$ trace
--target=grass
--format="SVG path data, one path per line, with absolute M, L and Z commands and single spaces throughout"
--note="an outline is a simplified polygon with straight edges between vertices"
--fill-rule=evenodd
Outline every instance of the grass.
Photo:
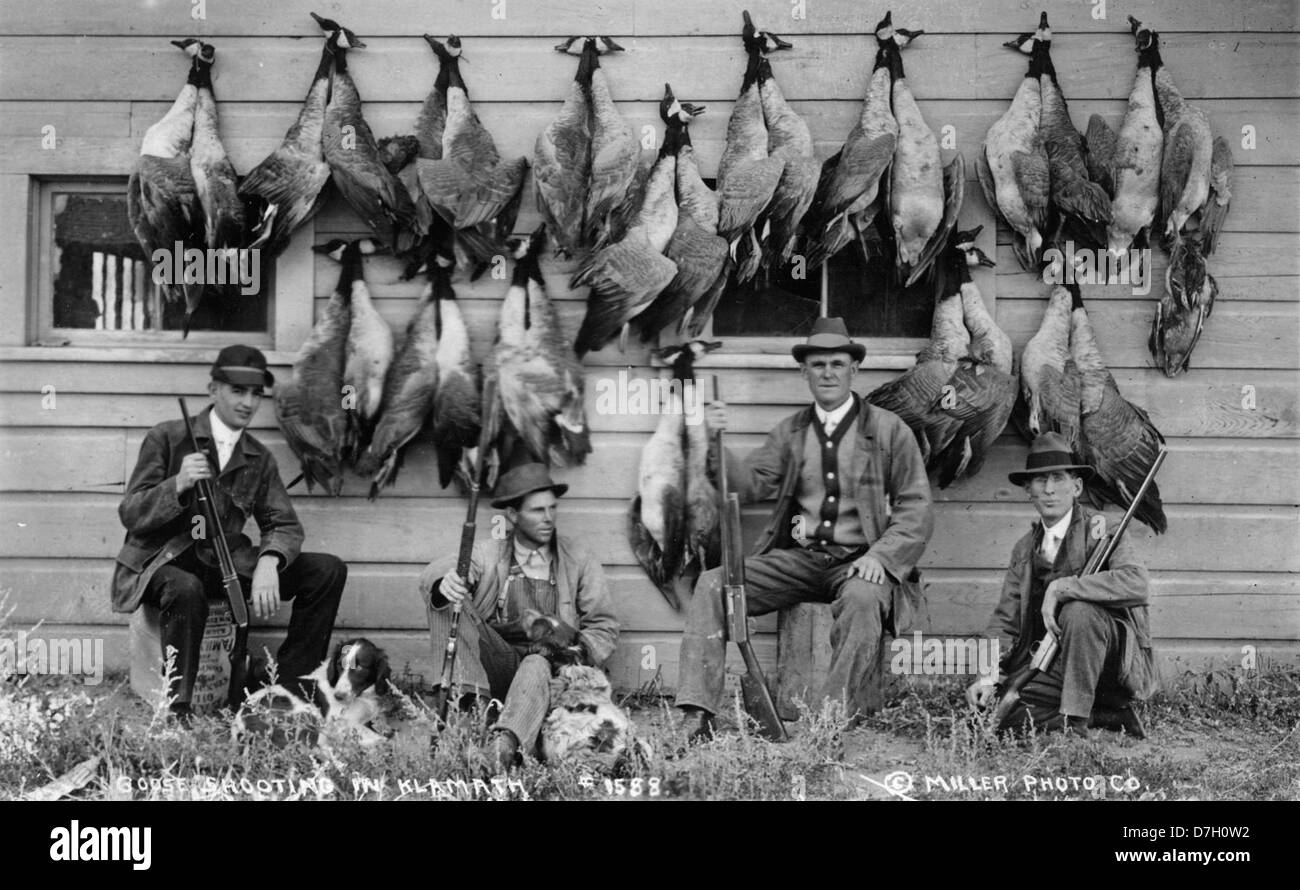
M 891 798 L 885 776 L 906 773 L 910 781 L 890 785 L 911 798 L 1290 799 L 1300 796 L 1300 670 L 1262 666 L 1260 670 L 1187 672 L 1143 710 L 1149 738 L 1143 742 L 1099 731 L 1086 741 L 1057 734 L 1001 739 L 963 701 L 960 677 L 935 682 L 906 679 L 888 697 L 885 709 L 851 731 L 842 705 L 829 701 L 817 712 L 804 708 L 787 744 L 774 744 L 756 736 L 735 706 L 717 740 L 686 749 L 683 728 L 659 677 L 620 699 L 652 748 L 649 758 L 611 773 L 528 761 L 507 776 L 493 776 L 488 760 L 488 726 L 478 710 L 464 715 L 430 744 L 434 726 L 428 706 L 410 687 L 396 698 L 389 717 L 395 736 L 371 750 L 344 739 L 319 747 L 311 723 L 265 707 L 256 715 L 271 731 L 234 736 L 229 715 L 197 718 L 190 732 L 167 722 L 164 707 L 153 708 L 131 695 L 120 677 L 92 689 L 61 678 L 0 677 L 0 798 L 20 798 L 94 756 L 101 758 L 90 782 L 71 796 L 102 799 L 361 799 L 836 799 Z

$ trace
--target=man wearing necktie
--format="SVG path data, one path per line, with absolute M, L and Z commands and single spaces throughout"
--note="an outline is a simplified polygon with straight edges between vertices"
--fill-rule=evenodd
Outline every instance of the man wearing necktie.
M 118 514 L 128 533 L 117 559 L 112 591 L 114 612 L 132 612 L 142 604 L 159 608 L 162 647 L 176 649 L 173 714 L 188 723 L 209 599 L 223 596 L 220 572 L 199 515 L 195 487 L 200 479 L 214 479 L 222 527 L 254 617 L 265 619 L 275 615 L 286 600 L 294 603 L 286 638 L 277 655 L 277 675 L 286 685 L 311 672 L 324 661 L 347 574 L 346 564 L 330 554 L 300 552 L 305 536 L 270 450 L 246 430 L 273 379 L 263 354 L 255 348 L 239 345 L 222 348 L 210 370 L 210 406 L 194 418 L 193 427 L 201 452 L 193 452 L 183 419 L 164 421 L 147 432 Z M 249 517 L 256 521 L 262 538 L 256 546 L 241 533 Z M 265 682 L 265 667 L 256 664 L 251 681 Z
M 1148 627 L 1148 576 L 1127 538 L 1121 538 L 1104 571 L 1078 578 L 1093 548 L 1106 536 L 1105 516 L 1078 503 L 1093 468 L 1074 463 L 1068 443 L 1060 434 L 1046 432 L 1033 442 L 1024 471 L 1009 474 L 1010 482 L 1024 488 L 1040 517 L 1015 545 L 999 602 L 985 635 L 998 641 L 1004 656 L 1000 671 L 1010 676 L 1033 657 L 1025 643 L 1040 640 L 1049 630 L 1058 640 L 1058 651 L 1050 667 L 1023 687 L 1018 705 L 1006 716 L 1000 729 L 1019 729 L 1031 723 L 1041 730 L 1064 729 L 1083 736 L 1090 725 L 1122 730 L 1141 739 L 1145 732 L 1131 702 L 1154 692 L 1155 673 Z M 967 691 L 968 700 L 982 706 L 994 701 L 998 674 L 983 674 Z
M 493 732 L 493 757 L 503 771 L 516 764 L 522 752 L 535 753 L 541 727 L 550 709 L 551 664 L 529 639 L 520 619 L 527 610 L 554 617 L 576 633 L 584 664 L 601 666 L 616 648 L 619 627 L 600 560 L 578 541 L 556 531 L 557 500 L 569 487 L 552 481 L 545 466 L 531 462 L 514 468 L 499 478 L 492 507 L 503 510 L 510 529 L 508 534 L 475 542 L 467 579 L 456 574 L 455 555 L 432 561 L 421 574 L 418 587 L 426 606 L 433 652 L 440 655 L 445 650 L 452 604 L 465 603 L 459 628 L 453 683 L 458 693 L 474 693 L 504 702 Z
M 819 318 L 809 339 L 792 350 L 814 402 L 782 421 L 744 461 L 727 456 L 728 485 L 744 501 L 776 499 L 773 515 L 745 566 L 749 614 L 759 615 L 807 601 L 832 603 L 831 662 L 824 688 L 807 690 L 814 711 L 825 696 L 844 701 L 854 720 L 879 709 L 884 701 L 879 650 L 885 629 L 905 633 L 922 596 L 920 576 L 916 568 L 933 530 L 931 491 L 916 436 L 896 414 L 866 403 L 851 387 L 866 348 L 850 339 L 842 318 Z M 725 647 L 720 568 L 701 574 L 689 609 L 682 643 L 676 704 L 699 718 L 691 738 L 708 738 L 714 733 L 713 717 L 723 707 Z M 726 405 L 717 401 L 709 406 L 705 418 L 712 429 L 726 429 Z

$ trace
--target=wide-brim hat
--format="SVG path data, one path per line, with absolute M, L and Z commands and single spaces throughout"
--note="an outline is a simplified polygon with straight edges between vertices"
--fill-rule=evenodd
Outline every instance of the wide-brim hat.
M 855 362 L 861 362 L 867 353 L 864 345 L 853 341 L 848 334 L 847 328 L 842 318 L 836 317 L 822 317 L 815 321 L 810 335 L 804 344 L 796 344 L 791 351 L 795 360 L 802 363 L 807 355 L 817 352 L 847 352 Z
M 212 379 L 234 385 L 253 386 L 273 386 L 274 378 L 267 368 L 267 362 L 263 352 L 253 347 L 242 345 L 233 345 L 222 349 L 213 364 L 210 374 Z
M 1086 482 L 1096 474 L 1091 466 L 1075 463 L 1070 447 L 1064 437 L 1054 432 L 1047 432 L 1038 436 L 1031 445 L 1026 461 L 1026 470 L 1012 472 L 1007 476 L 1013 485 L 1023 485 L 1035 476 L 1060 471 L 1072 471 L 1078 473 Z
M 529 463 L 515 467 L 501 476 L 497 483 L 497 489 L 491 502 L 493 508 L 502 508 L 534 492 L 546 490 L 550 490 L 558 497 L 563 496 L 570 487 L 564 483 L 557 483 L 552 480 L 546 467 L 540 463 Z

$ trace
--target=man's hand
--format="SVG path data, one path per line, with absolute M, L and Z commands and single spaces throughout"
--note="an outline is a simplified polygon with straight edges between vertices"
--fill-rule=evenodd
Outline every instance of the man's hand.
M 1061 578 L 1051 582 L 1047 587 L 1044 594 L 1041 610 L 1045 628 L 1059 639 L 1061 635 L 1061 631 L 1056 619 L 1056 613 L 1060 605 L 1059 599 Z
M 886 583 L 886 573 L 881 563 L 874 557 L 869 554 L 864 554 L 852 563 L 848 574 L 849 578 L 859 575 L 869 582 L 880 584 Z
M 716 432 L 725 431 L 727 428 L 727 420 L 726 403 L 720 400 L 708 403 L 705 410 L 705 418 L 706 424 L 710 431 Z
M 255 617 L 262 619 L 270 618 L 280 609 L 281 605 L 278 571 L 279 559 L 276 555 L 267 553 L 260 558 L 252 576 L 251 597 Z
M 996 696 L 996 676 L 991 674 L 980 677 L 966 689 L 966 699 L 968 703 L 982 709 L 992 704 Z
M 200 453 L 195 453 L 184 456 L 176 477 L 176 487 L 178 495 L 182 495 L 196 484 L 199 480 L 212 478 L 212 473 L 210 464 L 206 456 Z
M 469 584 L 459 576 L 455 569 L 448 571 L 443 577 L 439 589 L 440 594 L 453 605 L 461 604 L 469 594 L 469 586 L 475 581 L 473 569 L 471 567 Z

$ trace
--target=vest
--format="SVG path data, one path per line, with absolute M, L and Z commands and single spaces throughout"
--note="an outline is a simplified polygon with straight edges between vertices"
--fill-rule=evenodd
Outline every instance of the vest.
M 854 408 L 846 414 L 830 437 L 826 436 L 823 426 L 815 416 L 805 432 L 803 460 L 796 492 L 796 498 L 804 537 L 808 544 L 837 545 L 860 547 L 869 544 L 855 502 L 857 482 L 864 470 L 864 466 L 854 466 L 857 449 L 857 406 L 855 400 Z

